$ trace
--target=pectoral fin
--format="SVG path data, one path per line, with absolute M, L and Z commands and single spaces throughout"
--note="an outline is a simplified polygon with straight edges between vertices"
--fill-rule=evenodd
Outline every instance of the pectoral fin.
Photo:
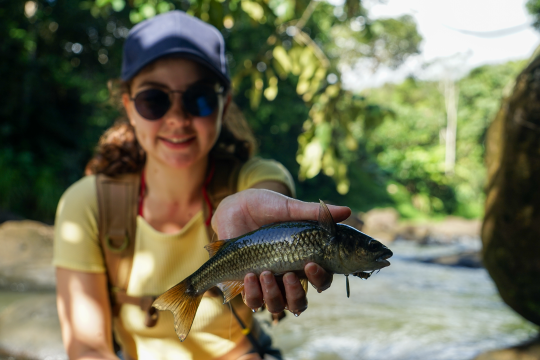
M 301 278 L 299 279 L 302 286 L 306 294 L 307 294 L 308 290 L 308 280 L 305 278 Z

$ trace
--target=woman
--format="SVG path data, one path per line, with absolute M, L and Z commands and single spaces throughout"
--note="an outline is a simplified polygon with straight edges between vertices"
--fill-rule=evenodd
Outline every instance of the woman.
M 226 70 L 223 39 L 215 28 L 180 11 L 172 11 L 134 26 L 125 42 L 122 75 L 122 103 L 130 122 L 115 126 L 102 137 L 97 155 L 86 168 L 90 174 L 103 173 L 114 177 L 126 173 L 140 174 L 139 214 L 136 221 L 136 245 L 127 294 L 131 296 L 158 295 L 196 270 L 209 257 L 203 247 L 209 241 L 206 230 L 210 223 L 220 239 L 235 237 L 271 222 L 317 219 L 318 204 L 305 203 L 286 197 L 295 194 L 290 174 L 278 163 L 250 157 L 249 135 L 224 115 L 231 106 L 230 81 Z M 112 346 L 111 312 L 105 262 L 98 238 L 98 210 L 95 175 L 88 175 L 70 187 L 60 201 L 57 214 L 54 263 L 57 268 L 58 308 L 64 342 L 70 359 L 117 359 Z M 222 305 L 220 298 L 209 294 L 202 301 L 189 337 L 181 343 L 176 336 L 171 314 L 163 311 L 154 327 L 144 325 L 145 313 L 138 306 L 123 304 L 118 315 L 124 331 L 115 330 L 116 340 L 121 343 L 124 359 L 261 359 L 232 317 L 230 308 Z M 307 308 L 307 299 L 298 279 L 292 272 L 284 275 L 282 292 L 271 272 L 264 272 L 258 279 L 254 274 L 246 274 L 243 298 L 246 306 L 235 307 L 246 326 L 252 325 L 251 310 L 265 305 L 270 312 L 279 313 L 286 308 L 298 315 Z M 216 210 L 209 207 L 208 218 L 204 218 L 203 209 L 207 200 L 206 187 L 220 154 L 235 157 L 241 164 L 237 177 L 237 193 L 224 199 Z M 305 269 L 308 279 L 320 291 L 329 287 L 332 277 L 316 264 L 310 262 Z M 345 219 L 351 211 L 343 207 L 330 207 L 336 222 Z

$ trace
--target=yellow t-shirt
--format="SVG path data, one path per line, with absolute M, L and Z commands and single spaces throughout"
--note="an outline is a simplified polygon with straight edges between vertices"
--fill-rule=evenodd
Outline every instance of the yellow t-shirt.
M 221 297 L 203 297 L 188 338 L 184 342 L 180 342 L 175 334 L 172 314 L 168 312 L 160 312 L 158 324 L 154 327 L 148 329 L 144 324 L 145 313 L 137 306 L 126 304 L 122 306 L 120 316 L 124 326 L 134 339 L 139 359 L 191 359 L 204 360 L 221 356 L 233 349 L 243 336 L 227 305 L 223 305 Z M 127 293 L 132 296 L 159 295 L 197 270 L 209 258 L 204 246 L 208 243 L 202 211 L 199 211 L 177 234 L 167 234 L 156 231 L 142 217 L 138 215 L 134 258 Z M 96 191 L 95 176 L 91 175 L 83 178 L 66 190 L 58 205 L 55 226 L 54 255 L 53 262 L 54 266 L 85 272 L 104 273 L 105 267 L 98 236 L 98 208 Z M 276 181 L 284 183 L 294 196 L 294 182 L 289 172 L 277 161 L 253 158 L 242 167 L 238 180 L 238 192 L 247 189 L 262 181 Z M 241 307 L 236 310 L 249 326 L 252 320 L 251 311 L 246 307 Z

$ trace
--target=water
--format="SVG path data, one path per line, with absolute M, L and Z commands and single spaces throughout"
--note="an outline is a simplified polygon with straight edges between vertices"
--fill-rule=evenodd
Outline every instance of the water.
M 350 276 L 350 299 L 346 295 L 345 275 L 336 275 L 332 287 L 319 295 L 312 288 L 308 293 L 309 309 L 298 318 L 289 316 L 278 325 L 269 329 L 273 336 L 276 345 L 282 349 L 289 360 L 351 360 L 355 359 L 370 360 L 459 360 L 472 359 L 481 352 L 513 345 L 528 339 L 535 333 L 536 329 L 516 314 L 503 303 L 485 269 L 458 268 L 417 262 L 410 259 L 445 254 L 467 249 L 480 247 L 478 239 L 450 246 L 420 247 L 408 242 L 396 242 L 390 246 L 395 255 L 390 260 L 392 264 L 366 281 Z M 263 319 L 267 319 L 267 314 L 257 314 Z
M 367 280 L 350 277 L 350 299 L 346 295 L 345 275 L 336 275 L 332 287 L 319 295 L 312 287 L 308 291 L 309 306 L 307 311 L 297 318 L 290 314 L 276 326 L 268 328 L 276 345 L 283 350 L 286 360 L 468 360 L 485 351 L 514 345 L 532 337 L 536 329 L 516 314 L 502 302 L 493 283 L 484 269 L 458 268 L 418 262 L 412 259 L 452 253 L 457 251 L 480 248 L 479 239 L 465 239 L 450 246 L 435 246 L 421 247 L 409 242 L 396 242 L 390 245 L 395 254 L 390 260 L 392 265 Z M 0 312 L 9 304 L 27 297 L 31 293 L 0 292 Z M 268 312 L 255 314 L 262 320 L 269 320 Z

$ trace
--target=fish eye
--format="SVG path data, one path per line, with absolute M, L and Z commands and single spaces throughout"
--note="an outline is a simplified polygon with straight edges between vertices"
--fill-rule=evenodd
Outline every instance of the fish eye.
M 382 244 L 378 241 L 373 239 L 370 239 L 368 243 L 368 248 L 371 250 L 376 250 L 380 248 Z

